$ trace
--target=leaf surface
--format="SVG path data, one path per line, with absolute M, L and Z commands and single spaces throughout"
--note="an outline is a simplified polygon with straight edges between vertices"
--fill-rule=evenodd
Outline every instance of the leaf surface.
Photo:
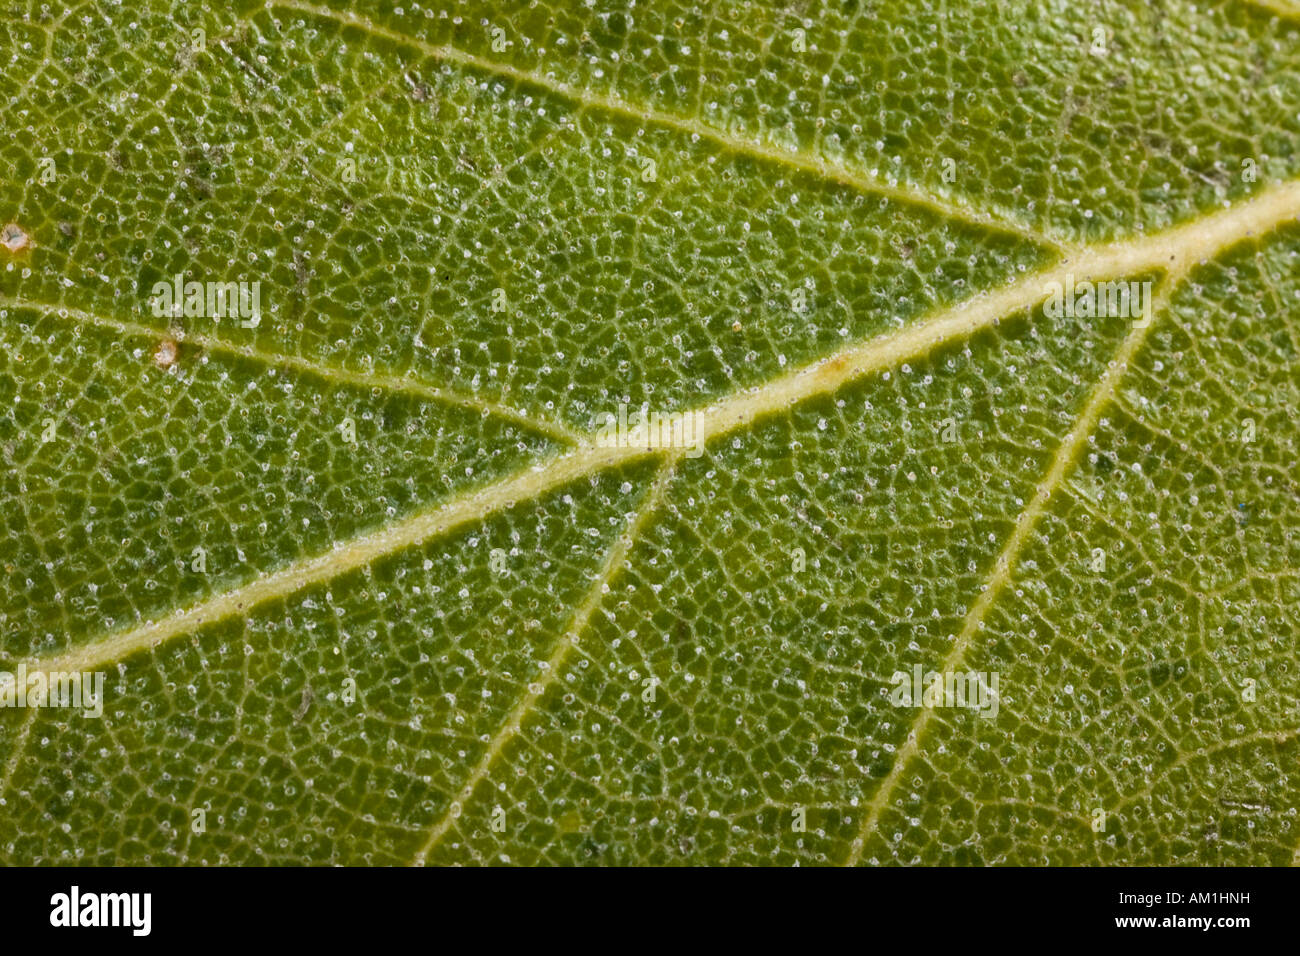
M 0 663 L 5 671 L 104 673 L 103 716 L 55 707 L 0 708 L 0 858 L 11 863 L 608 863 L 1281 864 L 1299 851 L 1300 428 L 1300 11 L 1277 2 L 828 4 L 539 4 L 239 3 L 215 9 L 142 1 L 14 6 L 0 18 L 0 219 L 12 225 L 0 250 Z M 261 283 L 259 319 L 154 313 L 155 286 L 182 280 Z M 912 671 L 997 675 L 996 709 L 898 706 L 894 676 Z M 695 417 L 704 453 L 599 441 L 619 405 Z M 1150 318 L 1056 315 L 1051 283 L 1149 282 Z

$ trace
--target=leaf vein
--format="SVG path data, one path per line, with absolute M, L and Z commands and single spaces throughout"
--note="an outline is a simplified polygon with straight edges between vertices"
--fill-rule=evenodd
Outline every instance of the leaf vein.
M 869 171 L 830 160 L 809 151 L 784 149 L 756 140 L 734 135 L 703 121 L 626 100 L 619 95 L 584 90 L 554 77 L 491 60 L 446 44 L 433 44 L 376 23 L 367 17 L 348 11 L 338 11 L 301 0 L 273 0 L 272 6 L 322 18 L 416 50 L 438 61 L 452 63 L 539 88 L 587 108 L 678 131 L 691 137 L 703 138 L 726 150 L 811 175 L 865 192 L 923 208 L 943 217 L 1010 234 L 1064 253 L 1068 243 L 1006 216 L 955 202 L 911 184 L 889 181 Z
M 1263 234 L 1300 215 L 1300 180 L 1273 187 L 1254 198 L 1156 236 L 1096 248 L 988 294 L 977 295 L 912 324 L 846 348 L 822 360 L 756 387 L 746 389 L 700 409 L 699 433 L 706 442 L 817 396 L 832 393 L 855 379 L 925 355 L 941 345 L 967 336 L 1044 299 L 1048 281 L 1060 281 L 1068 273 L 1090 280 L 1155 270 L 1182 271 L 1249 237 Z M 339 544 L 332 551 L 288 565 L 265 576 L 128 631 L 103 636 L 66 653 L 32 662 L 34 669 L 85 670 L 130 655 L 214 621 L 247 611 L 263 601 L 285 596 L 485 516 L 621 462 L 663 453 L 642 448 L 604 448 L 585 440 L 570 451 L 444 503 Z
M 608 587 L 623 568 L 628 554 L 646 524 L 655 513 L 673 476 L 681 456 L 677 455 L 667 460 L 658 473 L 643 502 L 609 550 L 604 564 L 541 672 L 529 685 L 491 739 L 487 748 L 446 811 L 430 830 L 428 838 L 416 855 L 413 865 L 423 865 L 429 855 L 453 825 L 478 786 L 484 781 L 510 741 L 519 733 L 524 722 L 533 712 L 546 691 L 558 677 L 569 655 L 579 642 L 583 631 L 598 608 Z
M 208 350 L 254 361 L 269 366 L 290 369 L 334 384 L 362 388 L 378 388 L 386 391 L 405 394 L 495 416 L 544 434 L 568 446 L 576 446 L 585 442 L 585 437 L 561 422 L 540 417 L 504 404 L 405 376 L 345 369 L 286 353 L 280 353 L 230 341 L 214 335 L 177 329 L 161 329 L 68 306 L 0 295 L 0 305 L 68 316 L 120 334 L 159 338 L 174 336 L 178 342 L 192 344 Z
M 937 669 L 942 674 L 958 669 L 983 624 L 985 617 L 1011 579 L 1017 558 L 1031 536 L 1048 503 L 1065 482 L 1092 434 L 1103 410 L 1110 404 L 1120 383 L 1156 321 L 1155 316 L 1164 313 L 1173 289 L 1180 284 L 1186 269 L 1166 276 L 1152 309 L 1153 317 L 1130 331 L 1090 394 L 1072 428 L 1060 445 L 1029 503 L 1020 513 L 1012 532 L 995 560 L 993 569 L 967 613 L 951 648 Z M 921 740 L 934 712 L 933 708 L 921 707 L 896 755 L 890 770 L 867 805 L 867 812 L 849 851 L 845 865 L 856 865 L 861 859 L 867 840 L 875 830 L 890 798 L 912 760 L 921 751 Z

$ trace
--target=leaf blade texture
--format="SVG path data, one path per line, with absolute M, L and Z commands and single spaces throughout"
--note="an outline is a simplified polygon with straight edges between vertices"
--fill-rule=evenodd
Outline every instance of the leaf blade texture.
M 1284 3 L 876 4 L 409 5 L 284 0 L 211 9 L 143 2 L 17 7 L 3 17 L 0 292 L 1 670 L 105 674 L 102 716 L 56 707 L 0 708 L 0 858 L 11 863 L 214 864 L 1280 864 L 1300 852 L 1298 429 L 1300 13 Z M 996 674 L 997 710 L 896 706 L 894 674 Z M 258 315 L 156 314 L 150 299 L 174 280 L 260 284 Z M 619 406 L 692 416 L 701 450 L 598 440 Z M 1088 282 L 1148 284 L 1145 315 L 1056 315 L 1049 288 Z

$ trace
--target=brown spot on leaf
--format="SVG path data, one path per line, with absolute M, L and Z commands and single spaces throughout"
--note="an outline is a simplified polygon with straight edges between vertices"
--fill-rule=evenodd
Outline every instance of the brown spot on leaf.
M 154 363 L 161 369 L 169 368 L 176 362 L 178 354 L 178 346 L 175 340 L 168 338 L 161 341 L 154 353 L 153 358 Z
M 4 226 L 0 233 L 0 243 L 11 253 L 15 254 L 28 248 L 31 243 L 31 238 L 23 228 L 13 222 Z

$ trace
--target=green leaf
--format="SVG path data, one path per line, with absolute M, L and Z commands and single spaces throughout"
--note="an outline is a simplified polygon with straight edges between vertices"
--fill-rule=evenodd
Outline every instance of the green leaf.
M 1286 0 L 770 4 L 316 4 L 295 0 L 204 6 L 140 2 L 11 6 L 2 16 L 0 179 L 0 668 L 13 675 L 0 710 L 0 859 L 10 863 L 651 863 L 1239 864 L 1291 862 L 1300 848 L 1300 479 L 1300 135 L 1300 10 Z M 683 415 L 697 444 L 606 440 L 620 408 Z M 248 310 L 157 308 L 177 275 L 183 283 L 246 283 Z M 1147 309 L 1117 298 L 1089 317 L 1055 309 L 1086 282 L 1132 283 Z M 35 684 L 72 673 L 103 676 L 103 696 L 70 707 Z M 964 679 L 929 705 L 899 693 L 931 672 Z

